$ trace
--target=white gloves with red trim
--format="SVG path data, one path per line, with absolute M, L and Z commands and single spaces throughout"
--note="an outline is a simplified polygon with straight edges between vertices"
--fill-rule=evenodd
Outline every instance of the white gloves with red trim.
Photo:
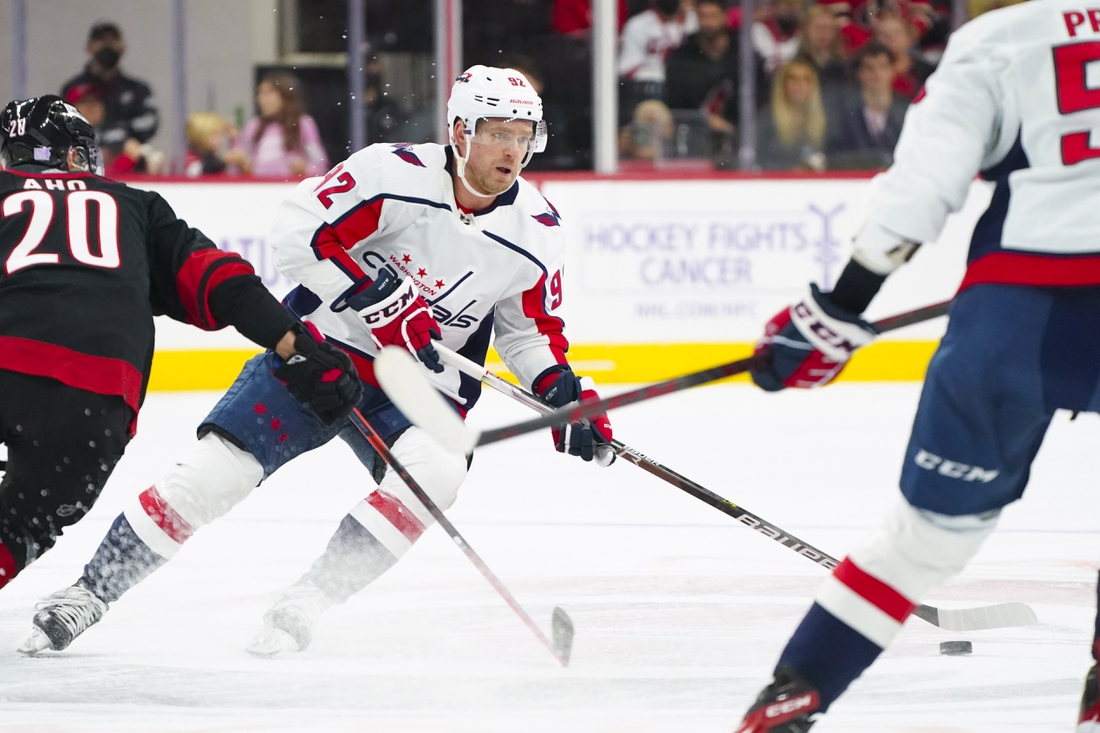
M 756 384 L 767 391 L 778 391 L 788 387 L 811 388 L 823 386 L 833 381 L 839 374 L 857 349 L 871 342 L 877 335 L 873 327 L 859 316 L 845 311 L 834 304 L 812 284 L 808 297 L 778 314 L 766 325 L 764 337 L 756 344 L 755 353 L 770 352 L 770 360 L 752 371 L 751 376 Z
M 389 345 L 396 345 L 405 348 L 419 359 L 427 368 L 437 373 L 443 372 L 444 368 L 431 340 L 441 340 L 440 327 L 434 318 L 428 305 L 417 291 L 414 283 L 409 279 L 402 280 L 386 267 L 379 271 L 376 279 L 364 290 L 348 298 L 348 306 L 357 311 L 369 329 L 373 340 L 379 348 Z

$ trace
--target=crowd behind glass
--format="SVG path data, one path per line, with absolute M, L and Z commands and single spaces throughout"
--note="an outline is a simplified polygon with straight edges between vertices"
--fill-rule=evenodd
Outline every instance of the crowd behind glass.
M 731 169 L 738 167 L 742 24 L 750 23 L 755 84 L 755 167 L 769 171 L 816 171 L 884 168 L 890 164 L 906 109 L 918 96 L 944 50 L 954 16 L 947 0 L 764 0 L 749 19 L 726 0 L 618 0 L 619 156 L 623 169 L 685 167 Z M 257 71 L 253 114 L 230 121 L 211 111 L 193 112 L 186 121 L 187 156 L 173 165 L 157 144 L 158 114 L 150 86 L 124 72 L 125 43 L 121 26 L 101 21 L 89 31 L 85 70 L 65 83 L 60 93 L 99 130 L 110 176 L 157 175 L 182 172 L 187 177 L 250 177 L 283 179 L 317 175 L 346 153 L 346 130 L 325 130 L 327 102 L 316 96 L 308 106 L 305 86 L 292 70 Z M 532 170 L 582 170 L 592 167 L 590 0 L 482 0 L 464 4 L 464 62 L 515 68 L 524 73 L 543 98 L 550 135 L 547 151 L 533 159 Z M 411 57 L 429 61 L 431 49 L 411 26 L 386 31 L 384 18 L 367 18 L 374 33 L 365 96 L 368 142 L 417 142 L 432 138 L 432 109 L 409 101 L 386 76 L 387 43 L 404 52 L 401 36 L 413 40 Z M 318 27 L 315 34 L 331 35 L 335 29 Z

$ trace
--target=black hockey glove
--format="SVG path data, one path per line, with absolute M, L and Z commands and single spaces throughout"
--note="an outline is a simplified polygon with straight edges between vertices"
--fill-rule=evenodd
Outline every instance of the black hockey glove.
M 363 391 L 357 372 L 349 356 L 341 350 L 324 341 L 314 328 L 307 329 L 296 326 L 295 353 L 285 360 L 274 353 L 272 372 L 276 379 L 284 383 L 291 395 L 307 406 L 326 424 L 331 424 L 347 415 L 360 399 Z
M 612 464 L 617 456 L 611 442 L 613 438 L 612 428 L 606 413 L 590 417 L 586 420 L 552 428 L 552 436 L 556 451 L 579 457 L 586 462 L 594 461 L 603 468 Z M 599 399 L 591 377 L 578 377 L 569 369 L 551 368 L 535 380 L 534 390 L 548 405 L 557 408 L 587 400 L 594 401 Z

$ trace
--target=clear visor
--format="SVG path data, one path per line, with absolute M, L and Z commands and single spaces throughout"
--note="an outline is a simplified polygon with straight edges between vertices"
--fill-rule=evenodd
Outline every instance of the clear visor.
M 531 121 L 514 119 L 498 119 L 506 123 L 516 121 L 531 122 L 532 128 L 529 133 L 515 133 L 514 128 L 506 130 L 495 125 L 490 128 L 484 125 L 475 123 L 477 128 L 472 137 L 473 142 L 502 149 L 515 149 L 526 155 L 545 151 L 547 139 L 547 129 L 545 121 Z

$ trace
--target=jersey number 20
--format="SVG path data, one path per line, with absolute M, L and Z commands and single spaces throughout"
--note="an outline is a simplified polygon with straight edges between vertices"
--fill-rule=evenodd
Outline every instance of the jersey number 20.
M 67 194 L 65 199 L 68 245 L 73 258 L 82 264 L 112 269 L 120 266 L 120 254 L 118 236 L 118 204 L 110 194 L 100 191 L 75 191 Z M 28 204 L 31 208 L 30 219 L 23 237 L 11 252 L 5 264 L 5 270 L 8 275 L 26 267 L 38 265 L 58 264 L 61 258 L 57 253 L 35 252 L 44 239 L 54 219 L 54 197 L 45 191 L 22 191 L 4 198 L 1 214 L 6 218 L 20 213 Z M 99 254 L 92 253 L 89 237 L 88 214 L 92 203 L 98 207 L 98 228 Z
M 1053 49 L 1059 112 L 1063 115 L 1100 107 L 1100 89 L 1090 88 L 1085 77 L 1088 64 L 1100 61 L 1100 42 L 1086 42 L 1061 46 Z M 1061 154 L 1063 164 L 1069 166 L 1083 161 L 1100 157 L 1100 148 L 1090 147 L 1090 131 L 1081 131 L 1063 135 L 1061 139 Z

